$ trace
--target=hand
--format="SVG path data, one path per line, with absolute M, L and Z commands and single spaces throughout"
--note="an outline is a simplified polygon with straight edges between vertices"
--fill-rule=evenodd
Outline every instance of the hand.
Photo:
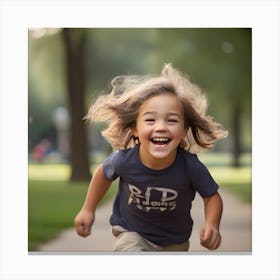
M 91 232 L 91 228 L 94 221 L 94 213 L 85 210 L 81 210 L 77 215 L 75 218 L 74 222 L 76 230 L 76 231 L 79 235 L 83 237 L 87 237 Z
M 210 250 L 214 250 L 218 248 L 220 246 L 221 242 L 221 236 L 218 229 L 216 227 L 212 226 L 206 226 L 200 230 L 200 244 L 206 248 Z

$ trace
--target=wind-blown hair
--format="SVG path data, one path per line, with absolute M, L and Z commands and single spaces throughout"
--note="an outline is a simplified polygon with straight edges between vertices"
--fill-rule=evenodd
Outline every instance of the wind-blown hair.
M 214 121 L 212 117 L 206 115 L 208 105 L 206 97 L 198 86 L 190 82 L 189 78 L 185 76 L 179 71 L 173 68 L 171 64 L 165 64 L 163 68 L 160 76 L 118 76 L 111 81 L 112 89 L 108 94 L 99 96 L 93 105 L 91 106 L 85 119 L 97 122 L 106 122 L 108 126 L 102 133 L 114 150 L 124 149 L 135 146 L 136 142 L 132 130 L 136 125 L 136 121 L 141 105 L 149 98 L 158 94 L 165 93 L 175 94 L 182 103 L 184 110 L 184 122 L 187 132 L 187 136 L 182 140 L 181 145 L 184 149 L 196 154 L 202 149 L 211 149 L 217 140 L 226 137 L 227 133 L 220 124 Z

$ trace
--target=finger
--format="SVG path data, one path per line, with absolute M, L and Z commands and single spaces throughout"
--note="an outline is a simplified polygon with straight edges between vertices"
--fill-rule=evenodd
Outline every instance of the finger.
M 218 249 L 220 247 L 221 241 L 221 235 L 219 234 L 215 240 L 213 245 L 213 249 L 212 250 Z
M 83 225 L 76 225 L 75 229 L 76 227 L 76 232 L 81 236 L 83 236 L 84 232 L 83 227 Z
M 215 239 L 211 239 L 207 244 L 207 248 L 210 250 L 212 250 L 216 249 L 216 247 L 217 241 Z
M 205 230 L 203 227 L 200 231 L 200 240 L 202 240 L 204 236 L 205 232 Z
M 82 224 L 77 226 L 76 225 L 76 230 L 79 235 L 85 237 L 89 235 L 90 234 L 90 230 L 89 227 L 85 226 L 87 225 Z
M 207 248 L 210 250 L 214 250 L 218 248 L 219 247 L 221 242 L 221 238 L 220 234 L 216 235 L 214 233 L 212 240 L 207 244 Z
M 84 232 L 86 235 L 86 236 L 90 234 L 91 230 L 90 226 L 85 225 L 84 228 Z
M 208 230 L 204 231 L 204 233 L 201 238 L 201 242 L 205 244 L 210 244 L 213 238 L 213 231 L 211 230 L 206 231 Z

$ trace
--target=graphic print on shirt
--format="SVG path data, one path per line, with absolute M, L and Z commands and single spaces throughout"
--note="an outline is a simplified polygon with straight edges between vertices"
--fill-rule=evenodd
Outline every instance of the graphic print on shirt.
M 138 209 L 148 212 L 152 209 L 154 210 L 167 211 L 165 210 L 173 211 L 176 207 L 176 199 L 178 196 L 178 192 L 174 190 L 169 188 L 159 187 L 147 187 L 145 192 L 142 193 L 140 189 L 133 185 L 129 184 L 129 188 L 130 192 L 128 202 L 129 205 L 133 203 L 137 206 Z

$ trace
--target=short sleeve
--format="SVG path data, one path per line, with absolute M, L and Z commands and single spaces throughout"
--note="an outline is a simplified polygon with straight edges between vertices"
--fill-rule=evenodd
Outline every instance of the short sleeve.
M 119 176 L 117 170 L 117 165 L 119 156 L 119 152 L 117 151 L 115 152 L 114 152 L 106 158 L 103 164 L 103 170 L 104 174 L 107 179 L 112 181 L 116 179 Z
M 212 177 L 206 166 L 195 156 L 193 164 L 191 169 L 191 173 L 190 175 L 192 188 L 196 191 L 203 197 L 208 197 L 212 195 L 217 191 L 219 187 L 218 185 Z

